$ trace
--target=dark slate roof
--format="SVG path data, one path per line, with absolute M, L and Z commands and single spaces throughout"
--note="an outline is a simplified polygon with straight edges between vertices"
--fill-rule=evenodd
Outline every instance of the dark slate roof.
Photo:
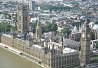
M 64 46 L 69 46 L 76 47 L 80 46 L 80 42 L 75 41 L 70 39 L 65 39 L 63 40 L 64 42 L 63 41 Z

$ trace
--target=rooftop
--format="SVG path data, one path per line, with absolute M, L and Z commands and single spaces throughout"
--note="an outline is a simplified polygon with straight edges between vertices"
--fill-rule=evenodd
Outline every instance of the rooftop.
M 11 35 L 5 34 L 2 35 L 10 38 L 11 38 Z
M 67 48 L 64 48 L 63 53 L 71 53 L 76 52 L 78 51 L 70 48 L 65 47 Z
M 63 41 L 64 46 L 79 46 L 81 44 L 79 42 L 69 39 L 64 39 L 64 43 Z
M 36 44 L 35 44 L 31 47 L 34 47 L 40 49 L 41 49 L 41 46 L 40 46 Z
M 95 24 L 92 29 L 97 30 L 98 30 L 98 24 Z

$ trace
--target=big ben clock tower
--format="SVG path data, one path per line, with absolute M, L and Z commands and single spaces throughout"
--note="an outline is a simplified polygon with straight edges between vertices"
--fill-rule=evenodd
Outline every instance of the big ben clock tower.
M 89 25 L 90 20 L 87 19 L 84 24 L 85 24 L 82 30 L 81 35 L 81 45 L 80 58 L 80 66 L 83 67 L 90 63 L 90 39 L 91 39 L 90 35 L 91 29 L 90 30 L 88 23 Z

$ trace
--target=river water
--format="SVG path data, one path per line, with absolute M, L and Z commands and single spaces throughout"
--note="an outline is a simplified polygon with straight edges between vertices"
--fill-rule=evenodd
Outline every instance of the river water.
M 11 52 L 4 49 L 0 47 L 0 68 L 41 68 L 41 67 L 37 65 L 32 62 L 28 61 L 28 60 L 21 57 Z

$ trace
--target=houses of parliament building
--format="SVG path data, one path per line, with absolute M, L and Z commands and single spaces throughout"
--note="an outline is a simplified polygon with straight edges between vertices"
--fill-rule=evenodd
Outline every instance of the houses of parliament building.
M 81 36 L 80 46 L 81 46 L 80 50 L 78 49 L 70 48 L 66 46 L 65 45 L 66 41 L 65 40 L 64 42 L 65 38 L 61 36 L 59 37 L 59 41 L 58 43 L 53 40 L 53 38 L 56 36 L 49 38 L 42 38 L 42 34 L 41 23 L 38 19 L 37 23 L 36 30 L 35 34 L 31 35 L 29 35 L 29 34 L 25 36 L 25 35 L 22 35 L 26 37 L 25 38 L 25 39 L 17 37 L 17 34 L 16 33 L 12 33 L 12 35 L 4 34 L 0 35 L 0 43 L 7 45 L 22 52 L 23 53 L 29 54 L 27 55 L 33 57 L 33 59 L 37 59 L 35 60 L 41 63 L 44 67 L 45 68 L 71 68 L 80 66 L 83 67 L 90 63 L 90 55 L 91 57 L 90 52 L 90 29 L 88 25 L 89 21 L 87 19 L 85 22 L 84 28 L 82 29 Z M 26 5 L 27 4 L 20 4 L 18 10 L 18 23 L 17 27 L 18 26 L 17 30 L 19 31 L 16 31 L 22 34 L 27 33 L 29 32 L 28 13 L 28 9 Z

